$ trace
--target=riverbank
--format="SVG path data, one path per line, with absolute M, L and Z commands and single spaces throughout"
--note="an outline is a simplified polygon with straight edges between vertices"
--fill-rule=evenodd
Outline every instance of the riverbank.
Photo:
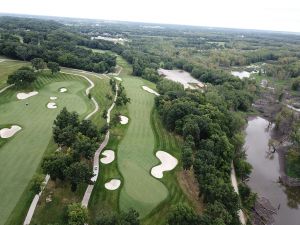
M 247 161 L 254 167 L 247 184 L 253 192 L 257 193 L 259 197 L 263 197 L 269 200 L 270 202 L 278 211 L 277 215 L 275 215 L 275 225 L 287 224 L 294 225 L 299 225 L 299 221 L 300 205 L 299 188 L 290 188 L 279 183 L 279 177 L 282 176 L 282 172 L 284 168 L 284 159 L 281 155 L 281 151 L 275 152 L 270 151 L 269 144 L 269 140 L 274 136 L 273 128 L 267 120 L 261 117 L 250 117 L 248 120 L 248 124 L 245 130 L 246 136 L 244 148 L 246 149 Z

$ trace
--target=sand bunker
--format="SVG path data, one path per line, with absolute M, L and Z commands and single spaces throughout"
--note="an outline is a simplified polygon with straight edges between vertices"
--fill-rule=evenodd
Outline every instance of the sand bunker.
M 118 179 L 113 179 L 109 181 L 110 182 L 105 183 L 105 188 L 109 190 L 115 190 L 119 188 L 121 184 L 121 181 Z
M 56 97 L 52 96 L 54 97 L 50 97 L 50 100 L 56 100 L 58 98 Z
M 102 155 L 106 156 L 100 159 L 100 161 L 104 164 L 108 164 L 112 162 L 113 160 L 114 162 L 115 156 L 115 152 L 112 150 L 105 150 L 102 154 Z
M 4 128 L 0 130 L 0 137 L 3 138 L 9 138 L 13 136 L 19 131 L 22 129 L 21 127 L 16 125 L 12 125 L 11 128 Z
M 161 95 L 152 89 L 146 86 L 142 86 L 143 89 L 148 92 L 156 95 L 157 96 Z
M 121 81 L 122 81 L 122 78 L 118 77 L 114 77 L 116 80 Z
M 23 100 L 36 95 L 39 93 L 36 91 L 32 91 L 34 92 L 24 93 L 19 93 L 18 92 L 17 97 L 19 100 Z
M 250 73 L 246 71 L 240 71 L 242 72 L 236 71 L 231 71 L 231 73 L 232 75 L 240 78 L 241 79 L 245 78 L 249 78 L 250 77 Z
M 60 87 L 59 92 L 63 93 L 67 91 L 67 88 L 61 88 Z
M 120 123 L 123 125 L 127 124 L 129 120 L 128 117 L 124 116 L 120 116 Z
M 163 178 L 163 172 L 168 171 L 170 171 L 174 169 L 178 163 L 178 160 L 174 157 L 168 153 L 163 151 L 158 151 L 156 152 L 156 156 L 161 162 L 161 164 L 152 168 L 151 171 L 152 176 L 153 176 L 157 178 Z
M 160 68 L 160 69 L 157 70 L 158 74 L 165 77 L 167 79 L 177 82 L 181 83 L 184 87 L 185 89 L 188 88 L 193 89 L 200 88 L 204 88 L 205 86 L 203 83 L 191 76 L 191 74 L 185 71 L 181 70 L 168 70 Z
M 47 104 L 47 108 L 52 109 L 58 108 L 57 107 L 56 103 L 52 102 L 50 102 Z

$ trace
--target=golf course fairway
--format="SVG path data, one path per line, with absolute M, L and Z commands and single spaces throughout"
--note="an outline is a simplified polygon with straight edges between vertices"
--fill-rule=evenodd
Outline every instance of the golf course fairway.
M 146 84 L 141 78 L 125 75 L 124 74 L 122 84 L 125 88 L 127 95 L 131 100 L 130 104 L 128 106 L 130 121 L 125 135 L 118 147 L 118 166 L 124 180 L 119 199 L 119 203 L 120 209 L 126 211 L 131 208 L 136 209 L 139 213 L 141 218 L 145 217 L 148 214 L 164 200 L 168 195 L 168 190 L 161 182 L 150 175 L 150 171 L 153 166 L 159 164 L 159 160 L 154 156 L 155 141 L 154 134 L 151 125 L 151 112 L 154 106 L 154 101 L 155 95 L 149 93 L 142 89 L 142 86 Z
M 19 91 L 13 88 L 8 89 L 4 92 L 0 94 L 0 126 L 7 124 L 19 125 L 23 129 L 17 133 L 12 137 L 8 139 L 0 149 L 0 194 L 1 198 L 0 205 L 0 224 L 4 225 L 17 204 L 20 198 L 36 171 L 51 139 L 53 121 L 64 106 L 70 111 L 76 111 L 82 117 L 94 110 L 94 106 L 85 94 L 85 91 L 89 84 L 85 79 L 75 76 L 61 74 L 51 75 L 50 73 L 40 75 L 33 85 L 33 89 L 39 92 L 38 94 L 27 99 L 23 100 L 18 100 L 16 96 Z M 58 98 L 54 101 L 58 107 L 54 109 L 49 109 L 46 107 L 50 100 L 51 95 Z M 60 87 L 65 87 L 68 91 L 64 93 L 59 92 Z

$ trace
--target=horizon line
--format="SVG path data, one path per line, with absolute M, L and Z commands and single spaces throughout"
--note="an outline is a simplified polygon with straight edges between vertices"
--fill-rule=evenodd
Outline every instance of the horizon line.
M 47 17 L 54 18 L 73 19 L 92 20 L 108 22 L 130 23 L 131 23 L 152 24 L 170 26 L 177 26 L 194 27 L 198 28 L 215 29 L 237 30 L 251 31 L 262 32 L 270 32 L 274 33 L 287 34 L 300 35 L 300 31 L 275 30 L 267 29 L 248 28 L 234 27 L 209 26 L 205 25 L 184 24 L 172 23 L 156 22 L 142 21 L 122 20 L 107 19 L 95 18 L 79 17 L 59 16 L 55 15 L 51 15 L 33 14 L 21 13 L 1 12 L 0 10 L 0 16 L 5 15 L 9 16 L 10 15 L 16 15 L 20 17 Z

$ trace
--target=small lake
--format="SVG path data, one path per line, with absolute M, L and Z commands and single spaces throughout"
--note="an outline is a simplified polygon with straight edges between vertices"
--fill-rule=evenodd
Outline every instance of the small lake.
M 247 156 L 247 161 L 254 167 L 248 183 L 249 187 L 261 197 L 265 197 L 270 200 L 271 204 L 276 208 L 279 207 L 278 215 L 275 216 L 276 225 L 300 225 L 300 188 L 288 188 L 278 183 L 278 179 L 280 175 L 280 167 L 277 153 L 272 154 L 268 154 L 268 142 L 271 137 L 271 130 L 268 128 L 269 122 L 261 117 L 256 117 L 248 120 L 248 124 L 246 130 L 246 140 L 245 145 Z
M 160 68 L 159 70 L 158 68 L 158 73 L 163 76 L 167 79 L 183 84 L 185 89 L 188 88 L 195 89 L 204 87 L 204 84 L 198 80 L 192 77 L 191 74 L 185 71 L 181 70 L 168 70 Z

